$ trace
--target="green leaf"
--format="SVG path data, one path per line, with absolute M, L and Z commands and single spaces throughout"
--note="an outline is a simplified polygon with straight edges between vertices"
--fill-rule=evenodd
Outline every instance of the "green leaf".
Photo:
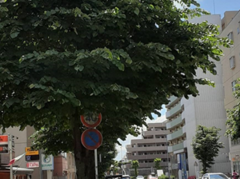
M 134 12 L 138 17 L 139 13 L 139 9 L 137 8 L 135 8 Z
M 16 38 L 18 36 L 19 32 L 15 32 L 10 34 L 11 38 Z
M 85 66 L 79 65 L 77 65 L 77 66 L 73 68 L 77 71 L 83 71 L 84 67 Z

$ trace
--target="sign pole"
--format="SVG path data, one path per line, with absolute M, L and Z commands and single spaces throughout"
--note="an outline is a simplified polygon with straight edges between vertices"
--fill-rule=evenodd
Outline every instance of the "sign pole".
M 8 143 L 9 152 L 10 162 L 12 159 L 12 136 L 10 133 L 8 136 L 9 140 L 8 138 L 9 144 Z M 13 169 L 11 164 L 10 167 L 10 179 L 13 179 Z
M 95 179 L 98 179 L 98 166 L 97 153 L 97 149 L 94 150 L 95 164 Z
M 39 171 L 40 169 L 39 174 L 39 179 L 42 179 L 42 151 L 40 148 L 39 153 Z

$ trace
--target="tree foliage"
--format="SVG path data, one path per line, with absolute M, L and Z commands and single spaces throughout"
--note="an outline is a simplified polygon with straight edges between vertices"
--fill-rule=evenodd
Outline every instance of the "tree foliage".
M 138 160 L 133 160 L 131 166 L 134 170 L 135 173 L 135 177 L 139 176 L 138 175 L 138 170 L 139 164 Z
M 214 61 L 209 61 L 208 57 L 218 60 L 222 52 L 217 45 L 229 46 L 228 40 L 217 38 L 218 30 L 216 26 L 207 23 L 193 24 L 186 20 L 188 16 L 199 16 L 207 13 L 199 8 L 189 9 L 191 5 L 199 6 L 195 0 L 177 0 L 181 3 L 187 5 L 182 9 L 177 9 L 172 1 L 166 0 L 150 0 L 146 1 L 132 0 L 89 0 L 54 0 L 50 1 L 44 0 L 5 0 L 0 7 L 0 104 L 0 127 L 20 126 L 22 130 L 28 125 L 32 126 L 39 132 L 37 146 L 43 148 L 50 153 L 56 153 L 64 151 L 74 151 L 78 178 L 93 178 L 92 168 L 94 168 L 93 151 L 85 150 L 80 141 L 80 137 L 85 128 L 80 122 L 79 116 L 88 112 L 101 112 L 103 116 L 103 122 L 98 128 L 102 133 L 105 140 L 117 141 L 120 136 L 123 140 L 128 133 L 136 134 L 133 125 L 141 126 L 146 117 L 151 117 L 152 112 L 160 115 L 156 109 L 161 109 L 162 104 L 166 104 L 170 95 L 181 96 L 198 95 L 196 84 L 212 84 L 206 79 L 195 78 L 197 68 L 202 68 L 203 72 L 209 71 L 216 74 Z
M 219 149 L 222 148 L 223 148 L 223 144 L 220 142 L 219 141 L 220 136 L 219 138 L 218 132 L 222 129 L 215 128 L 217 127 L 212 127 L 208 128 L 204 126 L 199 125 L 197 128 L 196 135 L 193 139 L 192 145 L 193 147 L 193 152 L 195 156 L 202 164 L 203 170 L 202 168 L 202 173 L 206 173 L 209 167 L 210 168 L 214 163 L 214 157 L 218 156 Z
M 161 164 L 161 158 L 155 158 L 154 161 L 155 168 L 158 170 L 161 169 L 160 162 Z
M 240 138 L 240 100 L 239 102 L 240 96 L 240 84 L 237 83 L 235 86 L 235 90 L 234 95 L 237 101 L 237 105 L 235 105 L 232 109 L 228 109 L 227 111 L 227 115 L 228 119 L 226 123 L 228 128 L 227 129 L 226 134 L 231 137 L 232 140 L 238 140 L 236 139 Z M 237 80 L 239 83 L 240 79 Z

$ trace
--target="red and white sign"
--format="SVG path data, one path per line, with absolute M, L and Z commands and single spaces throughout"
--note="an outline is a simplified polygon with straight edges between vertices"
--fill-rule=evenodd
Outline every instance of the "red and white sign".
M 0 135 L 0 145 L 7 145 L 8 143 L 8 135 Z
M 101 122 L 102 121 L 102 117 L 101 113 L 97 114 L 99 113 L 88 113 L 84 115 L 81 115 L 80 117 L 81 121 L 84 125 L 85 126 L 91 128 L 97 127 Z
M 39 162 L 28 162 L 27 164 L 27 168 L 35 168 L 39 167 Z

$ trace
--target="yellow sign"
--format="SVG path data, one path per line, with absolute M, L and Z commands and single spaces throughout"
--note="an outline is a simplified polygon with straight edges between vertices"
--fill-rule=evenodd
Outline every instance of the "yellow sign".
M 30 147 L 26 147 L 25 149 L 26 155 L 39 155 L 39 151 L 32 151 Z

